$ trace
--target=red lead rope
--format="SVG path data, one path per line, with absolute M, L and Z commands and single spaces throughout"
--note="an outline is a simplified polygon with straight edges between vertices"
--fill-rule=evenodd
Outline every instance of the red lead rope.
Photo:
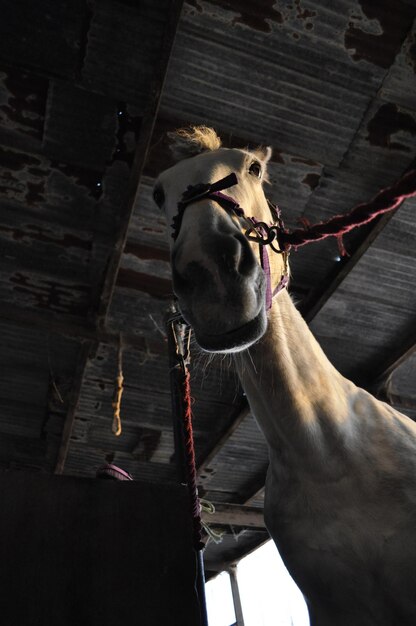
M 175 436 L 175 452 L 179 463 L 178 468 L 181 482 L 187 485 L 190 501 L 190 505 L 193 523 L 193 542 L 196 550 L 202 550 L 205 546 L 202 540 L 202 527 L 200 501 L 198 496 L 196 463 L 192 420 L 193 422 L 189 364 L 190 358 L 190 347 L 191 329 L 184 322 L 181 316 L 177 314 L 168 321 L 168 339 L 170 346 L 171 380 L 171 387 L 173 403 L 174 428 Z
M 185 364 L 185 369 L 183 375 L 183 421 L 185 437 L 186 460 L 188 480 L 188 488 L 191 504 L 191 509 L 193 521 L 194 541 L 195 549 L 200 550 L 204 548 L 204 544 L 202 541 L 202 528 L 200 503 L 198 494 L 196 464 L 192 420 L 192 410 L 191 405 L 192 403 L 190 381 L 190 373 L 188 368 Z
M 405 200 L 416 196 L 416 169 L 405 175 L 390 187 L 379 192 L 371 201 L 358 205 L 347 214 L 335 216 L 327 221 L 315 224 L 304 229 L 297 229 L 291 232 L 283 232 L 279 238 L 280 243 L 287 249 L 291 247 L 297 247 L 332 236 L 339 238 L 354 228 L 366 224 L 378 216 L 395 209 Z

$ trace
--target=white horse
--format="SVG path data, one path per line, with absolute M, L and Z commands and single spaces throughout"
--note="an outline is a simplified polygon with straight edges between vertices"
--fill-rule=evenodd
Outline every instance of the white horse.
M 153 190 L 156 203 L 165 211 L 169 224 L 175 220 L 171 251 L 174 290 L 184 317 L 193 328 L 197 342 L 207 352 L 232 352 L 241 382 L 252 410 L 268 442 L 270 462 L 265 492 L 265 521 L 287 567 L 307 599 L 312 624 L 322 626 L 416 626 L 416 424 L 343 377 L 329 362 L 285 290 L 287 270 L 285 255 L 271 253 L 271 290 L 279 287 L 270 310 L 266 311 L 265 294 L 270 288 L 268 274 L 261 266 L 257 244 L 246 238 L 246 221 L 220 193 L 207 195 L 207 187 L 194 187 L 201 183 L 215 183 L 233 173 L 237 177 L 226 193 L 244 209 L 244 215 L 270 224 L 270 211 L 262 189 L 270 150 L 223 149 L 214 130 L 202 127 L 178 132 L 173 141 L 174 152 L 181 160 L 160 175 Z

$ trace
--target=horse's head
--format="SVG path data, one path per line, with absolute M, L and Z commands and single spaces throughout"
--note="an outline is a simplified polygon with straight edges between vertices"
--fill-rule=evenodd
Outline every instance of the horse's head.
M 185 190 L 190 187 L 191 202 L 181 209 L 180 223 L 176 219 L 176 228 L 170 241 L 174 291 L 184 318 L 193 327 L 198 344 L 205 350 L 226 352 L 244 349 L 260 338 L 266 330 L 267 322 L 265 299 L 267 280 L 260 263 L 258 244 L 246 238 L 247 222 L 232 209 L 222 206 L 217 199 L 204 197 L 197 200 L 197 185 L 204 183 L 213 184 L 234 172 L 238 182 L 222 192 L 234 200 L 244 211 L 245 217 L 268 223 L 272 221 L 271 212 L 264 194 L 262 185 L 267 178 L 266 167 L 272 151 L 268 148 L 253 151 L 221 148 L 221 142 L 212 129 L 199 127 L 186 131 L 179 131 L 171 136 L 173 140 L 172 153 L 180 160 L 172 167 L 161 174 L 154 187 L 154 200 L 165 213 L 169 226 L 178 214 Z M 285 272 L 283 254 L 270 254 L 272 289 L 278 283 Z

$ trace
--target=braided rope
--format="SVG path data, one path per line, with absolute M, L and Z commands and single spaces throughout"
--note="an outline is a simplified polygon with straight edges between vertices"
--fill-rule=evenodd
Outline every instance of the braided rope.
M 194 443 L 192 421 L 192 404 L 190 380 L 190 373 L 188 367 L 185 365 L 183 380 L 183 417 L 185 437 L 186 460 L 188 480 L 188 490 L 191 502 L 191 509 L 193 521 L 193 529 L 195 549 L 199 550 L 203 549 L 204 545 L 202 541 L 202 531 L 201 508 L 198 494 L 196 464 Z
M 291 247 L 298 247 L 314 241 L 318 241 L 331 236 L 337 237 L 339 241 L 342 236 L 354 228 L 366 224 L 378 216 L 395 209 L 406 199 L 416 196 L 416 169 L 406 174 L 393 185 L 379 192 L 371 201 L 358 205 L 347 214 L 334 216 L 325 222 L 318 223 L 304 229 L 297 229 L 291 232 L 286 231 L 280 234 L 279 239 L 281 245 L 287 250 Z

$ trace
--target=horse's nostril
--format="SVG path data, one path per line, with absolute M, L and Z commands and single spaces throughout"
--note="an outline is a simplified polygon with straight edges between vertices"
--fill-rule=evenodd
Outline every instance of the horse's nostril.
M 175 266 L 172 267 L 173 287 L 175 294 L 182 297 L 189 297 L 196 289 L 202 286 L 207 287 L 213 284 L 213 278 L 211 272 L 201 264 L 195 261 L 190 261 L 180 273 Z
M 253 270 L 254 261 L 254 257 L 252 251 L 248 242 L 246 238 L 242 233 L 239 233 L 234 236 L 237 240 L 239 244 L 239 248 L 238 263 L 236 268 L 240 274 L 244 276 L 248 276 Z

